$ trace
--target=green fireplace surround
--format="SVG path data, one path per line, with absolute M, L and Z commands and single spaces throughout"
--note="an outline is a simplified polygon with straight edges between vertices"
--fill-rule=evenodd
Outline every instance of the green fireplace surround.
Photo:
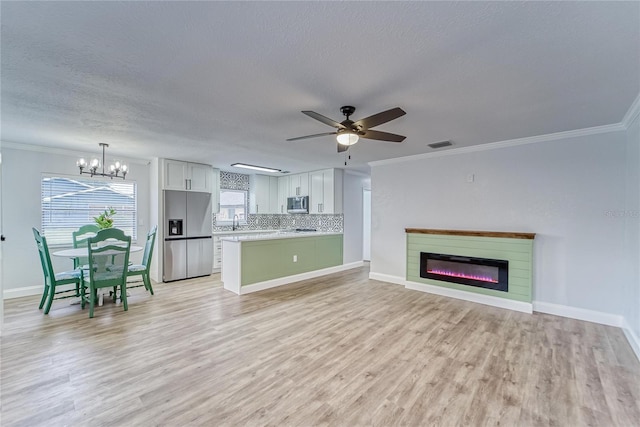
M 407 248 L 406 281 L 439 287 L 457 291 L 483 295 L 531 304 L 532 300 L 532 264 L 534 233 L 500 232 L 405 228 Z M 450 255 L 505 260 L 509 262 L 508 283 L 508 288 L 507 292 L 425 278 L 420 277 L 420 252 L 438 253 Z

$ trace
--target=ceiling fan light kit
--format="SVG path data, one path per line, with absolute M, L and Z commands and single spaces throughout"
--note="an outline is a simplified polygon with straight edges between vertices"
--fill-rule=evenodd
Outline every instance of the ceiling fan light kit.
M 345 146 L 349 146 L 353 145 L 358 142 L 359 138 L 360 137 L 356 134 L 351 132 L 345 132 L 341 133 L 338 133 L 336 137 L 338 143 Z
M 338 143 L 337 149 L 338 153 L 346 151 L 348 147 L 357 143 L 360 138 L 399 143 L 403 141 L 406 137 L 405 136 L 374 130 L 370 130 L 370 128 L 383 124 L 407 114 L 402 109 L 397 107 L 365 118 L 354 122 L 349 117 L 357 110 L 352 106 L 344 106 L 339 109 L 347 117 L 344 121 L 338 122 L 312 111 L 302 111 L 302 113 L 312 118 L 337 129 L 335 131 L 298 137 L 287 139 L 287 141 L 295 141 L 329 135 L 335 135 Z

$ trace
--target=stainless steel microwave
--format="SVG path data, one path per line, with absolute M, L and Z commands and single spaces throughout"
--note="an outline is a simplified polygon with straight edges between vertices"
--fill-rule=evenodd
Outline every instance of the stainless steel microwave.
M 300 196 L 296 197 L 287 197 L 287 213 L 309 213 L 309 196 Z

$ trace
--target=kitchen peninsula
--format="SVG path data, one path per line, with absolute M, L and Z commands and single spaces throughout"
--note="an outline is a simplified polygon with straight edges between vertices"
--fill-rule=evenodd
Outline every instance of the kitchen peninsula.
M 289 232 L 222 237 L 223 250 L 221 279 L 224 284 L 224 288 L 240 295 L 320 276 L 343 270 L 343 234 L 334 232 Z

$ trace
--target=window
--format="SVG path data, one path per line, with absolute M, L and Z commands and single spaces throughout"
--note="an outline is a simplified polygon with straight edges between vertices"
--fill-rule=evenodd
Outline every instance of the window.
M 116 211 L 114 218 L 114 227 L 121 229 L 135 241 L 137 237 L 137 202 L 136 183 L 131 181 L 117 181 L 47 176 L 42 178 L 41 187 L 42 219 L 42 232 L 50 245 L 72 245 L 72 232 L 78 229 L 82 225 L 95 224 L 94 218 L 102 213 L 106 208 L 113 207 Z
M 247 191 L 243 190 L 236 190 L 220 189 L 220 212 L 216 216 L 216 222 L 218 225 L 231 224 L 234 219 L 234 216 L 237 215 L 237 219 L 240 224 L 246 224 L 247 216 Z

